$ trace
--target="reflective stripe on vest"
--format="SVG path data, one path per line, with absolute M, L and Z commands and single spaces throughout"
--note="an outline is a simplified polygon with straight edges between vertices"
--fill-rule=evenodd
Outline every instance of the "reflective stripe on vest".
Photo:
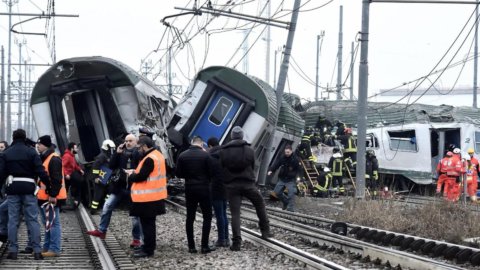
M 38 191 L 37 198 L 40 200 L 48 200 L 49 196 L 46 192 L 46 187 L 44 183 L 40 181 L 40 190 Z M 65 199 L 67 198 L 67 194 L 65 186 L 65 182 L 63 176 L 63 165 L 62 168 L 62 177 L 61 188 L 57 196 L 55 197 L 58 199 Z M 48 175 L 50 176 L 49 169 L 49 164 L 53 156 L 60 157 L 57 153 L 52 153 L 47 157 L 43 163 L 43 165 Z
M 336 158 L 335 160 L 334 158 L 332 169 L 332 176 L 342 176 L 343 174 L 343 163 L 342 159 L 338 158 Z
M 163 156 L 158 150 L 154 150 L 142 159 L 135 170 L 135 173 L 138 174 L 147 158 L 151 158 L 154 162 L 154 168 L 145 181 L 139 182 L 133 182 L 131 190 L 131 197 L 133 202 L 148 202 L 161 200 L 167 198 L 166 179 L 166 167 L 165 160 Z
M 346 149 L 344 151 L 345 153 L 356 152 L 357 152 L 357 150 L 354 137 L 352 136 L 351 135 L 348 139 L 348 145 Z

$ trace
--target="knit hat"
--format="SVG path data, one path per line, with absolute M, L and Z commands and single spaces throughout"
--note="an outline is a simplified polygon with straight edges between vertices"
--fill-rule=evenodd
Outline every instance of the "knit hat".
M 39 143 L 47 147 L 51 147 L 52 145 L 51 137 L 49 135 L 45 135 L 40 137 L 39 138 L 37 142 L 38 143 Z
M 243 129 L 239 126 L 235 126 L 235 128 L 234 126 L 231 132 L 231 139 L 234 140 L 241 139 L 239 140 L 243 139 L 244 135 Z

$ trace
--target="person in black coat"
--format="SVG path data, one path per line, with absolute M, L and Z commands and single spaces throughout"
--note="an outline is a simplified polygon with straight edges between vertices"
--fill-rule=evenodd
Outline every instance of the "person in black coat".
M 94 179 L 94 194 L 92 202 L 90 207 L 90 211 L 92 215 L 96 213 L 101 202 L 104 198 L 107 190 L 107 182 L 101 180 L 101 175 L 105 172 L 102 172 L 102 168 L 108 167 L 111 158 L 115 149 L 115 145 L 113 141 L 109 140 L 104 140 L 101 147 L 101 152 L 95 158 L 94 162 L 92 166 L 92 172 Z
M 202 211 L 203 220 L 201 246 L 201 253 L 209 253 L 215 249 L 208 246 L 211 227 L 212 213 L 212 206 L 210 194 L 210 180 L 213 174 L 213 168 L 212 159 L 209 154 L 203 148 L 203 141 L 201 137 L 196 136 L 192 139 L 190 148 L 179 155 L 176 166 L 176 175 L 181 178 L 185 178 L 185 194 L 187 211 L 186 230 L 189 252 L 193 254 L 197 252 L 195 244 L 193 227 L 198 204 Z
M 228 219 L 226 209 L 227 205 L 226 196 L 226 191 L 225 189 L 222 168 L 220 164 L 220 157 L 219 155 L 221 147 L 220 148 L 218 140 L 215 136 L 208 139 L 207 144 L 209 148 L 209 152 L 213 160 L 213 175 L 211 185 L 211 191 L 212 203 L 217 222 L 218 239 L 216 243 L 216 247 L 229 247 L 230 245 L 228 227 Z
M 37 203 L 35 179 L 39 178 L 48 187 L 50 187 L 50 179 L 42 164 L 41 160 L 35 149 L 26 144 L 26 133 L 23 129 L 18 129 L 13 132 L 13 141 L 12 145 L 0 155 L 0 188 L 8 179 L 6 189 L 8 209 L 8 238 L 9 242 L 7 259 L 17 259 L 18 248 L 17 237 L 18 224 L 20 220 L 20 215 L 22 208 L 29 233 L 35 259 L 42 259 L 40 241 L 40 226 L 38 222 L 39 209 Z M 47 194 L 51 191 L 47 189 Z M 5 216 L 1 218 L 5 221 Z
M 233 251 L 240 251 L 241 247 L 240 212 L 242 197 L 249 199 L 255 207 L 257 215 L 259 219 L 259 225 L 263 238 L 267 238 L 271 237 L 269 222 L 265 207 L 265 203 L 262 196 L 255 185 L 256 180 L 254 173 L 255 162 L 254 151 L 247 142 L 243 139 L 244 135 L 241 127 L 235 126 L 231 132 L 231 141 L 222 147 L 220 154 L 220 161 L 223 171 L 224 180 L 230 207 L 233 239 L 232 237 L 232 244 L 230 248 Z
M 293 152 L 291 145 L 287 145 L 284 150 L 284 155 L 275 162 L 269 169 L 267 174 L 270 175 L 280 168 L 278 176 L 278 181 L 274 189 L 274 195 L 282 201 L 283 205 L 282 209 L 294 212 L 294 204 L 296 189 L 296 179 L 299 173 L 301 168 L 299 160 Z M 288 196 L 286 197 L 283 193 L 285 187 L 288 191 Z

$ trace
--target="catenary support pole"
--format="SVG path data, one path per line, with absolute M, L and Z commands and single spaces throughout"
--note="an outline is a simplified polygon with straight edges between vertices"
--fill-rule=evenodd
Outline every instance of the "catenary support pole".
M 358 93 L 357 114 L 358 112 L 357 121 L 357 155 L 356 178 L 356 198 L 363 199 L 365 198 L 365 172 L 366 170 L 365 165 L 366 159 L 365 155 L 366 149 L 366 126 L 367 122 L 366 115 L 368 88 L 368 49 L 369 27 L 369 18 L 370 0 L 363 0 L 362 7 L 362 20 L 360 40 L 361 47 L 359 73 L 359 86 Z
M 6 135 L 5 140 L 9 141 L 12 132 L 11 128 L 11 72 L 11 48 L 12 42 L 11 38 L 12 34 L 11 30 L 10 30 L 12 26 L 12 17 L 11 13 L 12 13 L 13 0 L 9 0 L 7 4 L 9 8 L 9 16 L 8 39 L 8 45 L 7 68 L 7 105 L 6 118 L 7 116 L 6 123 Z
M 477 99 L 478 83 L 477 79 L 478 73 L 478 20 L 479 22 L 478 13 L 478 5 L 479 1 L 477 0 L 476 11 L 475 32 L 474 59 L 474 67 L 473 88 L 473 108 L 477 108 Z
M 339 19 L 339 33 L 337 61 L 338 61 L 337 68 L 337 88 L 336 93 L 337 91 L 336 99 L 341 101 L 342 97 L 342 86 L 343 88 L 342 81 L 342 72 L 343 44 L 343 7 L 341 4 L 340 8 Z
M 351 57 L 350 74 L 350 94 L 349 96 L 350 100 L 353 100 L 353 93 L 354 87 L 353 89 L 354 83 L 354 42 L 352 42 L 351 45 Z
M 5 47 L 1 46 L 1 75 L 2 79 L 1 83 L 0 102 L 1 102 L 0 107 L 1 118 L 0 121 L 0 140 L 6 140 L 5 123 L 6 119 L 5 114 L 5 85 L 5 71 L 4 67 L 5 61 L 4 48 Z
M 320 35 L 317 35 L 317 45 L 316 50 L 317 48 L 316 59 L 316 72 L 315 89 L 315 99 L 316 103 L 318 101 L 319 83 L 319 61 L 320 43 Z
M 17 118 L 17 128 L 23 128 L 22 123 L 22 103 L 23 99 L 22 90 L 23 92 L 22 85 L 22 71 L 21 67 L 17 70 L 19 70 L 18 75 L 19 75 L 18 82 L 18 89 Z M 22 46 L 23 42 L 21 41 L 18 42 L 19 52 L 19 63 L 23 62 L 22 61 Z
M 265 75 L 265 80 L 269 85 L 270 83 L 270 68 L 271 40 L 271 29 L 270 25 L 267 25 L 267 28 L 265 33 L 266 49 L 266 57 L 265 62 L 266 60 Z M 267 11 L 266 17 L 270 19 L 271 13 L 271 2 L 272 1 L 268 0 L 267 6 L 266 13 Z

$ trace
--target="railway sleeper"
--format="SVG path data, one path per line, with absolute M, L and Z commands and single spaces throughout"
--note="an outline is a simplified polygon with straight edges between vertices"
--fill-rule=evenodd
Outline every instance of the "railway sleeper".
M 385 235 L 382 239 L 382 244 L 386 245 L 386 246 L 390 245 L 392 240 L 395 238 L 395 234 L 391 233 L 389 233 Z
M 404 239 L 403 240 L 400 245 L 400 250 L 407 250 L 410 246 L 415 240 L 413 237 L 408 237 Z
M 443 255 L 444 251 L 449 247 L 446 244 L 442 243 L 443 244 L 439 244 L 435 246 L 432 250 L 432 256 L 435 257 L 440 257 L 438 256 Z
M 432 241 L 430 241 L 425 243 L 424 243 L 420 249 L 421 249 L 422 253 L 426 255 L 431 253 L 433 249 L 436 245 L 436 243 Z
M 469 261 L 473 253 L 474 252 L 470 249 L 464 249 L 462 250 L 456 254 L 455 259 L 456 257 L 456 263 L 459 264 L 463 264 Z
M 470 259 L 470 263 L 475 266 L 476 266 L 480 265 L 480 252 L 475 252 L 475 253 L 471 255 Z
M 401 235 L 398 235 L 394 237 L 391 242 L 391 245 L 396 246 L 400 246 L 402 242 L 405 238 L 405 237 Z
M 383 232 L 378 232 L 377 234 L 373 236 L 373 239 L 375 243 L 381 243 L 383 239 L 387 234 L 388 233 L 381 231 Z
M 422 239 L 418 239 L 416 240 L 412 243 L 410 245 L 410 249 L 413 251 L 417 251 L 424 245 L 426 241 Z
M 456 254 L 460 252 L 461 249 L 460 248 L 455 246 L 451 246 L 451 247 L 446 248 L 443 254 L 444 258 L 449 260 L 453 260 L 451 259 L 455 258 Z

